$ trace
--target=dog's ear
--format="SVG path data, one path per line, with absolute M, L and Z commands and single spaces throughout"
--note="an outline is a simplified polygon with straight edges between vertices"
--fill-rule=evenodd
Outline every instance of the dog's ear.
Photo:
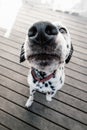
M 65 61 L 66 64 L 69 63 L 70 60 L 72 56 L 74 48 L 73 50 L 73 46 L 71 42 L 71 49 L 67 58 Z
M 24 46 L 24 42 L 21 47 L 20 58 L 20 63 L 25 61 L 25 55 Z

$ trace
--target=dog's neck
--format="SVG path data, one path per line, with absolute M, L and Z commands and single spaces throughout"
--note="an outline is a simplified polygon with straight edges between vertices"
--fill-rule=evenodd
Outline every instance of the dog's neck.
M 31 73 L 34 79 L 35 80 L 40 82 L 44 82 L 50 79 L 55 77 L 56 70 L 55 70 L 50 74 L 49 75 L 45 72 L 40 71 L 34 68 L 32 68 Z

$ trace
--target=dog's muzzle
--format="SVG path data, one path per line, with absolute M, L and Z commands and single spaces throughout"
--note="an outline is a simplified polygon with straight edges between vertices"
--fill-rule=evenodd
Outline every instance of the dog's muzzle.
M 56 54 L 54 50 L 55 50 L 57 44 L 56 44 L 55 40 L 58 34 L 58 29 L 52 24 L 48 22 L 38 22 L 36 23 L 29 29 L 28 34 L 29 45 L 30 51 L 31 53 L 29 54 L 27 59 L 28 59 L 30 63 L 38 64 L 38 65 L 42 66 L 46 66 L 50 65 L 53 61 L 54 60 L 59 61 L 59 59 L 60 57 Z
M 50 23 L 48 22 L 39 22 L 37 23 L 36 23 L 30 28 L 28 33 L 29 39 L 32 44 L 37 44 L 41 46 L 43 46 L 43 43 L 45 45 L 50 43 L 58 33 L 58 31 L 56 27 Z

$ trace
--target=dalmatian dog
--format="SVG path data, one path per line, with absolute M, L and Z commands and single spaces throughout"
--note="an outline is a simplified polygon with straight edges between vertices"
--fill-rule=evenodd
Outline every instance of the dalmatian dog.
M 28 83 L 30 87 L 30 92 L 29 97 L 27 101 L 25 106 L 28 108 L 32 105 L 34 99 L 34 95 L 36 91 L 42 92 L 46 94 L 46 99 L 47 101 L 51 101 L 53 97 L 54 97 L 57 91 L 64 85 L 64 81 L 65 77 L 64 68 L 65 64 L 69 62 L 71 58 L 73 51 L 73 46 L 71 42 L 70 34 L 67 28 L 61 24 L 57 23 L 53 23 L 45 21 L 40 21 L 42 22 L 37 22 L 35 23 L 29 28 L 28 33 L 26 36 L 25 42 L 22 44 L 20 58 L 20 62 L 22 62 L 26 60 L 28 61 L 30 69 L 29 70 L 28 79 Z

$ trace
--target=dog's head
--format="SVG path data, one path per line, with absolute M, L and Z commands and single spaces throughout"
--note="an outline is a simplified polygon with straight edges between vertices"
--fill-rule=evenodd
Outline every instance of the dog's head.
M 24 45 L 24 49 L 22 45 L 22 55 L 20 55 L 20 60 L 21 62 L 25 60 L 26 58 L 29 62 L 30 66 L 43 71 L 49 71 L 57 69 L 60 64 L 65 62 L 68 63 L 70 61 L 72 53 L 73 53 L 73 47 L 71 43 L 71 40 L 69 32 L 66 27 L 65 27 L 61 25 L 56 23 L 46 22 L 38 22 L 34 24 L 33 24 L 31 28 L 28 31 Z

